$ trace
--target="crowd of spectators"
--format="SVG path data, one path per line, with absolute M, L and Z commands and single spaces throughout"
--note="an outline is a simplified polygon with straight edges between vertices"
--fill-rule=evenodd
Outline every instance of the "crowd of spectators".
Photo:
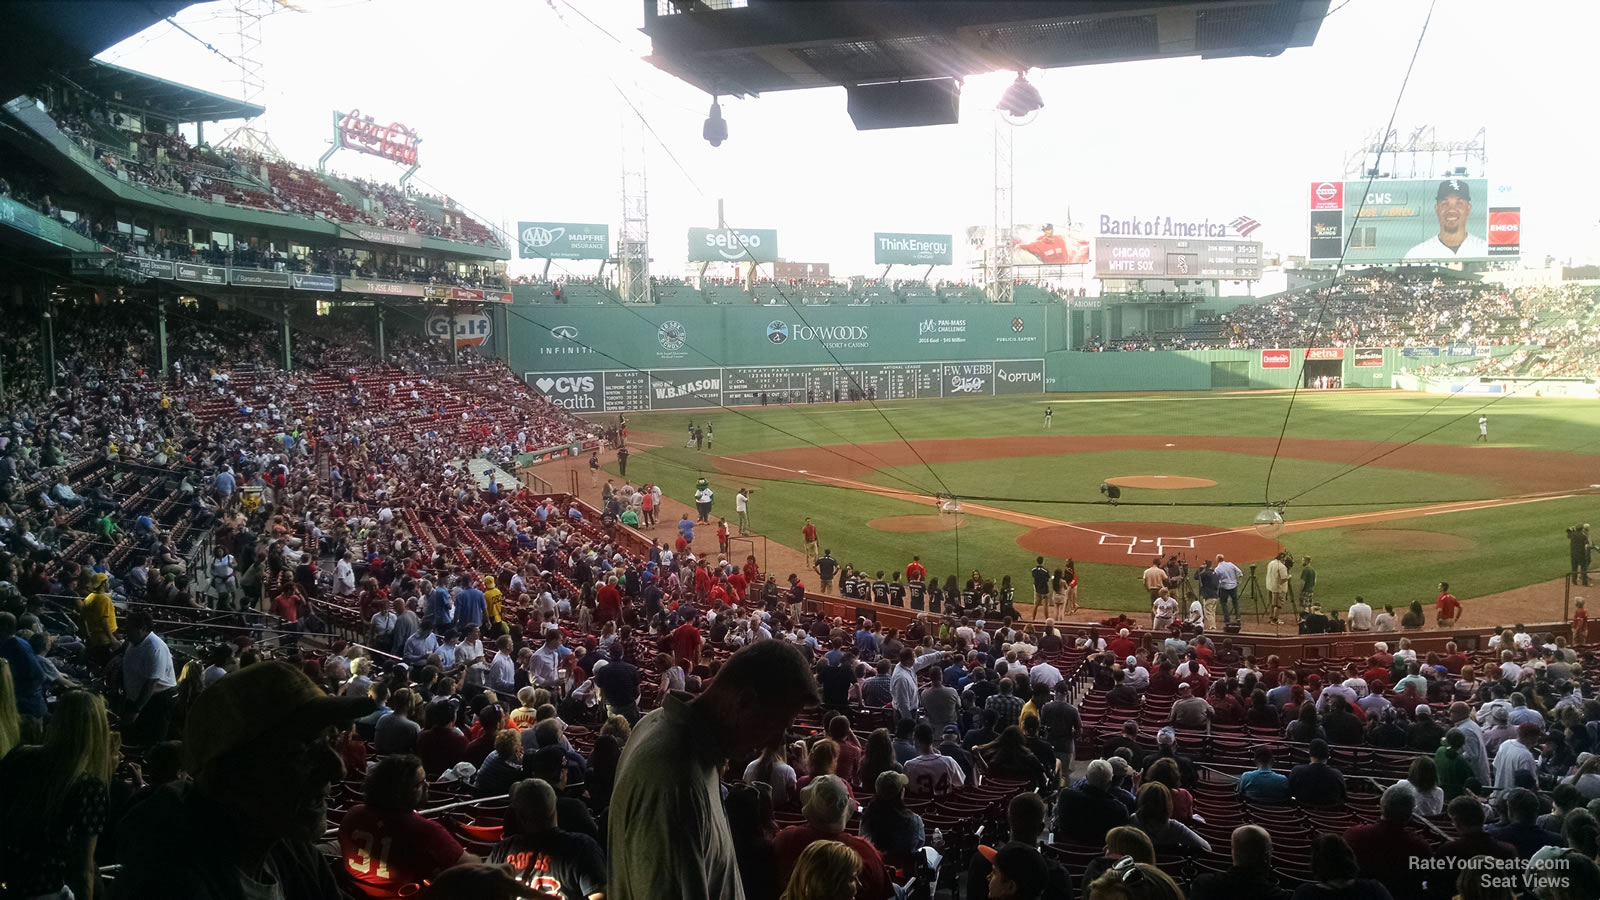
M 418 192 L 367 179 L 341 179 L 335 184 L 318 172 L 279 158 L 269 158 L 241 147 L 193 147 L 181 133 L 131 128 L 135 120 L 99 103 L 83 102 L 51 109 L 51 115 L 63 133 L 111 173 L 138 184 L 254 208 L 387 228 L 462 242 L 499 246 L 503 243 L 493 231 L 473 219 L 448 198 L 433 198 Z
M 974 896 L 1172 900 L 1221 897 L 1453 897 L 1466 859 L 1562 860 L 1539 898 L 1591 900 L 1599 889 L 1592 801 L 1600 801 L 1600 720 L 1591 647 L 1514 629 L 1480 651 L 1417 654 L 1401 636 L 1356 659 L 1258 660 L 1193 628 L 1168 634 L 1015 621 L 1005 589 L 977 576 L 955 612 L 923 613 L 905 629 L 824 618 L 803 605 L 804 586 L 687 540 L 672 548 L 634 538 L 604 512 L 468 472 L 462 461 L 585 436 L 583 423 L 531 394 L 495 362 L 448 367 L 440 346 L 402 341 L 387 368 L 361 363 L 355 350 L 308 337 L 296 372 L 270 367 L 270 324 L 212 314 L 183 316 L 173 379 L 151 378 L 148 318 L 113 306 L 60 315 L 58 388 L 8 383 L 0 476 L 0 657 L 0 881 L 23 896 L 100 894 L 98 863 L 119 862 L 108 888 L 125 896 L 395 895 L 412 883 L 439 897 L 501 896 L 511 877 L 570 896 L 888 897 L 935 870 L 924 844 L 944 854 L 940 886 Z
M 1593 289 L 1577 285 L 1506 288 L 1492 284 L 1378 275 L 1342 280 L 1336 288 L 1318 287 L 1288 292 L 1264 302 L 1242 304 L 1229 313 L 1201 318 L 1189 326 L 1156 333 L 1137 333 L 1113 340 L 1094 337 L 1082 349 L 1088 352 L 1316 347 L 1439 347 L 1456 345 L 1478 348 L 1471 358 L 1411 369 L 1419 373 L 1587 376 L 1600 371 L 1593 349 L 1600 340 L 1600 307 Z

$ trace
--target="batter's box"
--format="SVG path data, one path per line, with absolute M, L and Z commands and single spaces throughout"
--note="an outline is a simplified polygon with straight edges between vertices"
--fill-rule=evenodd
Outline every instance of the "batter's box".
M 1128 555 L 1141 555 L 1152 556 L 1163 555 L 1170 550 L 1193 550 L 1195 546 L 1193 537 L 1147 537 L 1112 535 L 1102 535 L 1099 540 L 1099 545 L 1125 547 Z

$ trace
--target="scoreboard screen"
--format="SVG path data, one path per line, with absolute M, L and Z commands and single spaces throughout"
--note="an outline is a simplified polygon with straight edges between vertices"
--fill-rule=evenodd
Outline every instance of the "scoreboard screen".
M 1262 242 L 1212 239 L 1147 239 L 1112 237 L 1098 237 L 1095 242 L 1095 275 L 1101 278 L 1235 280 L 1258 280 L 1261 276 Z

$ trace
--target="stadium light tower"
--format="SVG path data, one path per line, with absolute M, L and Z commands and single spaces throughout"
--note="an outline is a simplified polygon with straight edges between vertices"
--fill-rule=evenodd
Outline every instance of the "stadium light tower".
M 1013 303 L 1015 290 L 1012 260 L 1014 148 L 1013 130 L 1004 112 L 997 110 L 994 117 L 993 153 L 994 157 L 994 195 L 993 226 L 989 242 L 989 270 L 987 276 L 989 297 L 992 303 Z
M 246 102 L 259 105 L 258 99 L 265 91 L 264 63 L 262 57 L 262 25 L 266 18 L 282 10 L 304 12 L 297 5 L 287 0 L 233 0 L 239 46 L 236 62 L 240 70 L 239 82 L 241 98 Z M 218 144 L 238 147 L 270 158 L 283 159 L 283 155 L 265 131 L 246 121 L 227 135 Z
M 617 248 L 619 297 L 625 303 L 648 304 L 652 302 L 649 266 L 648 233 L 648 203 L 645 126 L 642 116 L 623 111 L 621 127 L 621 194 L 622 210 L 621 229 Z

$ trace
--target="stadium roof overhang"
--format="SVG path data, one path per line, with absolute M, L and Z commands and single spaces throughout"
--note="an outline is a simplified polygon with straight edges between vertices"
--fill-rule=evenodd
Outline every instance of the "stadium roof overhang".
M 999 70 L 1014 71 L 1177 57 L 1274 56 L 1289 48 L 1312 45 L 1330 0 L 994 0 L 990 2 L 948 2 L 944 0 L 818 0 L 800 3 L 777 0 L 641 0 L 645 8 L 644 31 L 653 41 L 649 63 L 714 95 L 746 96 L 775 91 L 969 76 Z
M 195 88 L 98 60 L 90 60 L 83 65 L 57 69 L 59 74 L 76 85 L 102 98 L 183 123 L 252 118 L 266 112 L 262 106 Z
M 0 101 L 9 101 L 45 80 L 51 72 L 80 64 L 117 43 L 193 4 L 187 0 L 151 0 L 147 2 L 125 2 L 121 0 L 77 0 L 68 3 L 57 0 L 10 0 L 3 5 L 6 53 L 0 54 Z

